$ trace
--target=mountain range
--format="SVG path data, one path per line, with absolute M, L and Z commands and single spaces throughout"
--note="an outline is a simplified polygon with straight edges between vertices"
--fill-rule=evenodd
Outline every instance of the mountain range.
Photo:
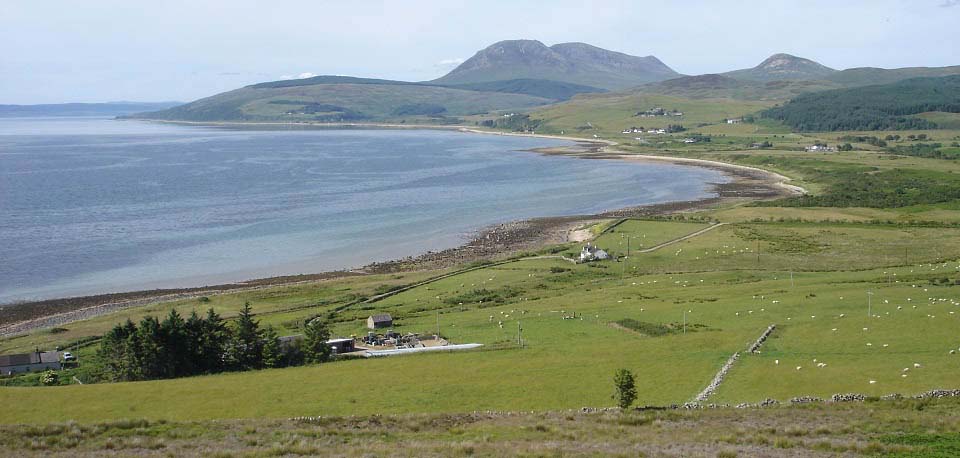
M 646 83 L 682 76 L 653 56 L 638 57 L 607 50 L 583 43 L 562 43 L 548 47 L 537 40 L 511 40 L 496 43 L 480 51 L 444 76 L 431 82 L 442 85 L 486 82 L 524 78 L 535 79 L 550 79 L 610 90 L 622 89 Z
M 774 54 L 755 67 L 718 74 L 687 76 L 680 74 L 652 55 L 640 57 L 604 49 L 584 43 L 563 43 L 547 46 L 537 40 L 508 40 L 499 42 L 481 50 L 445 75 L 432 81 L 414 82 L 331 76 L 260 83 L 219 94 L 169 109 L 136 115 L 142 118 L 200 121 L 243 120 L 251 121 L 276 120 L 324 122 L 386 121 L 409 122 L 460 122 L 459 117 L 529 108 L 559 102 L 584 93 L 632 91 L 692 98 L 731 98 L 751 100 L 785 100 L 804 93 L 895 82 L 911 78 L 960 74 L 960 67 L 919 67 L 895 69 L 859 68 L 836 70 L 809 59 L 782 53 Z

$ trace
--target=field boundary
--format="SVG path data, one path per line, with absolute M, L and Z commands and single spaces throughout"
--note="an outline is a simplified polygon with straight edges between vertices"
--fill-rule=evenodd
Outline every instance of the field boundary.
M 690 404 L 698 404 L 707 400 L 720 386 L 729 372 L 740 357 L 740 352 L 738 351 L 732 354 L 716 374 L 708 385 L 699 393 L 694 397 Z M 763 344 L 776 327 L 776 324 L 772 324 L 765 329 L 765 331 L 748 347 L 747 351 L 751 353 L 757 353 Z

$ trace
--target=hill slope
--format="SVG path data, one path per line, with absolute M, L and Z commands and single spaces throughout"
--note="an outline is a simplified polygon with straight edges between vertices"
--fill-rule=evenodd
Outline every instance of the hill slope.
M 0 117 L 39 116 L 115 116 L 151 110 L 157 110 L 166 109 L 181 104 L 181 102 L 107 102 L 105 103 L 74 103 L 52 104 L 18 105 L 0 105 Z
M 509 40 L 496 43 L 480 51 L 446 75 L 431 82 L 447 85 L 518 79 L 549 79 L 582 85 L 614 90 L 681 76 L 654 56 L 638 57 L 607 50 L 582 43 L 563 43 L 548 47 L 536 40 Z
M 555 99 L 513 93 L 476 91 L 416 83 L 331 76 L 324 76 L 309 79 L 281 81 L 257 84 L 219 94 L 166 110 L 140 114 L 136 117 L 154 119 L 196 121 L 305 121 L 328 122 L 397 120 L 420 116 L 434 117 L 443 116 L 460 116 L 497 110 L 520 109 L 550 103 Z
M 566 100 L 572 98 L 575 94 L 606 92 L 605 89 L 571 83 L 540 79 L 513 79 L 487 82 L 471 83 L 447 86 L 453 88 L 477 91 L 496 92 L 532 95 L 556 100 Z
M 846 87 L 851 87 L 880 84 L 887 84 L 912 78 L 923 77 L 939 77 L 960 74 L 960 66 L 949 66 L 947 67 L 911 67 L 892 69 L 866 67 L 846 69 L 827 76 L 825 80 L 833 82 Z
M 780 107 L 776 107 L 763 111 L 761 116 L 782 121 L 797 131 L 881 130 L 898 129 L 924 129 L 937 128 L 936 124 L 925 119 L 908 117 L 915 114 L 937 111 L 955 113 L 960 112 L 960 75 L 938 78 L 916 78 L 885 85 L 876 85 L 857 88 L 832 90 L 801 95 Z
M 755 67 L 748 69 L 736 70 L 722 74 L 731 78 L 754 81 L 801 80 L 813 80 L 822 79 L 838 71 L 829 68 L 811 60 L 783 53 L 779 53 L 771 56 Z
M 758 100 L 783 100 L 808 92 L 837 88 L 836 84 L 823 81 L 805 81 L 789 80 L 769 81 L 763 82 L 738 79 L 727 76 L 715 74 L 688 76 L 644 85 L 637 88 L 639 92 L 698 99 L 708 98 L 725 99 Z

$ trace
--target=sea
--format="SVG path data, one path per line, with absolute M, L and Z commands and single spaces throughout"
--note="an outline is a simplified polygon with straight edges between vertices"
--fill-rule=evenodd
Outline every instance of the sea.
M 700 167 L 542 155 L 529 149 L 570 145 L 566 140 L 477 134 L 446 130 L 380 129 L 246 129 L 176 125 L 98 117 L 60 118 L 0 118 L 0 304 L 54 298 L 162 288 L 194 287 L 268 277 L 356 268 L 375 261 L 384 261 L 459 246 L 485 226 L 533 217 L 589 214 L 630 206 L 710 197 L 712 184 L 729 181 L 722 173 Z

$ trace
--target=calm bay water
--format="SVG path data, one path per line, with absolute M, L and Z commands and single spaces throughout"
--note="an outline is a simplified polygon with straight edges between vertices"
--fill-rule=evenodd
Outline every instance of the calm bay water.
M 97 118 L 0 118 L 0 302 L 166 287 L 188 287 L 262 277 L 342 269 L 455 246 L 486 225 L 531 217 L 593 213 L 626 206 L 698 198 L 708 195 L 709 183 L 727 181 L 721 173 L 705 169 L 663 164 L 641 164 L 610 160 L 588 160 L 533 154 L 521 150 L 567 144 L 558 140 L 419 130 L 239 130 L 165 125 Z

